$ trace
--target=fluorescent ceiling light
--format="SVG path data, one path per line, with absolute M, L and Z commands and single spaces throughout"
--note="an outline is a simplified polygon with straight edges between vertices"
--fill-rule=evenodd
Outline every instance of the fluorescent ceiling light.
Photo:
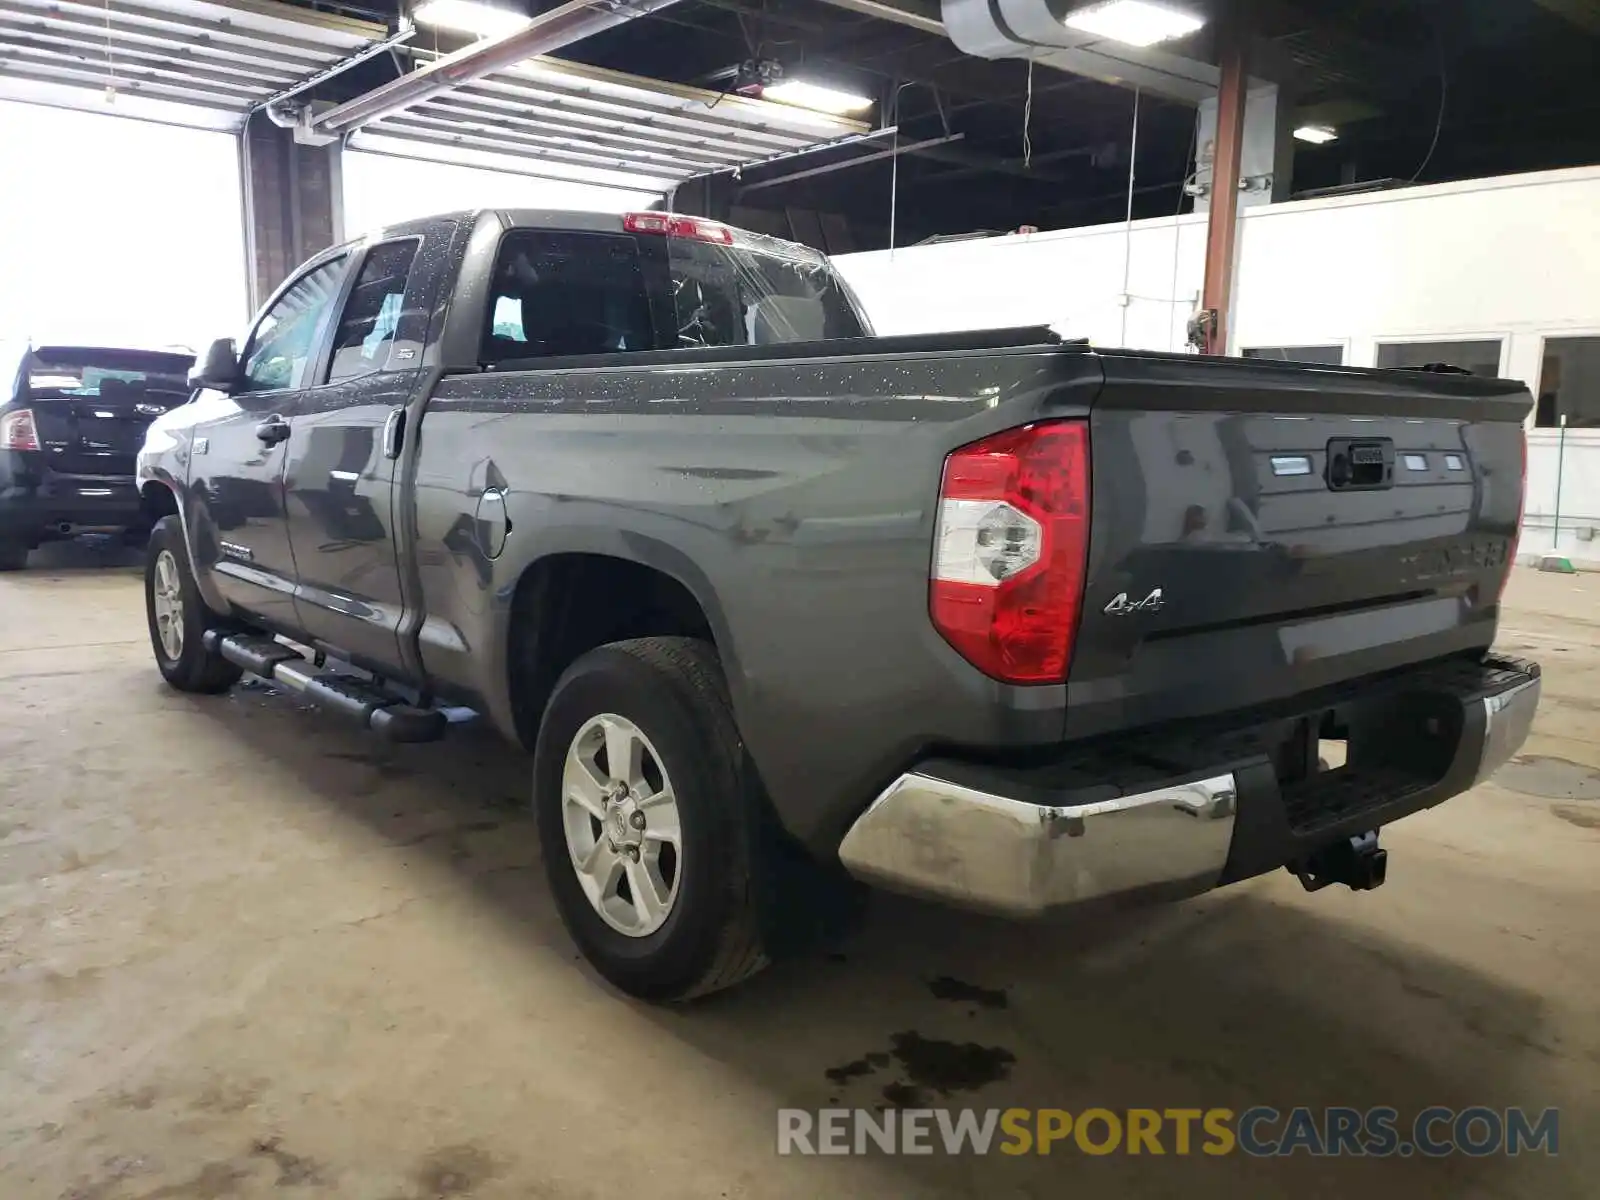
M 1334 141 L 1338 136 L 1336 131 L 1330 127 L 1313 125 L 1300 126 L 1294 130 L 1294 137 L 1299 140 L 1310 143 L 1319 145 Z
M 872 105 L 872 99 L 801 80 L 788 80 L 763 88 L 761 95 L 763 99 L 838 115 L 862 111 Z
M 472 0 L 425 0 L 412 12 L 413 19 L 419 24 L 484 37 L 502 36 L 528 25 L 531 19 L 522 13 Z
M 1142 0 L 1109 0 L 1070 13 L 1064 20 L 1068 27 L 1136 47 L 1145 47 L 1194 33 L 1203 26 L 1204 20 L 1186 12 Z

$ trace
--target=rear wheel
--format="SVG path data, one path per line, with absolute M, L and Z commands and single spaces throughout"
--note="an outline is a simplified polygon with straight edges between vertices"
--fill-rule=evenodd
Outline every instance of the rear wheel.
M 19 541 L 5 540 L 0 540 L 0 571 L 17 571 L 25 568 L 30 549 L 25 543 Z
M 210 694 L 227 690 L 241 677 L 243 670 L 203 646 L 205 630 L 223 625 L 204 605 L 192 574 L 178 517 L 166 516 L 156 524 L 149 540 L 145 574 L 148 625 L 157 666 L 168 683 L 182 691 Z
M 765 966 L 756 871 L 762 869 L 757 798 L 749 779 L 722 672 L 710 645 L 693 639 L 662 636 L 612 643 L 585 654 L 558 681 L 543 718 L 535 753 L 535 803 L 546 871 L 564 922 L 585 955 L 602 975 L 628 993 L 650 1000 L 683 1000 L 731 986 Z

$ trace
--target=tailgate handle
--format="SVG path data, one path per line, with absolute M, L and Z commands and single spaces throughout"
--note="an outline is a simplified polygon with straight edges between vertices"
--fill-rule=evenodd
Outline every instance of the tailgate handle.
M 1325 478 L 1329 489 L 1337 491 L 1386 489 L 1393 486 L 1395 453 L 1392 438 L 1342 438 L 1329 440 L 1327 449 Z

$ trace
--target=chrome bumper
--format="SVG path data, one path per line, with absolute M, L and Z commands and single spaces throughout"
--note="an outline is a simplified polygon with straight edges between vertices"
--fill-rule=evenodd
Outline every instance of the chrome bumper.
M 1226 774 L 1173 787 L 1074 806 L 1050 807 L 1013 800 L 914 773 L 901 776 L 855 821 L 840 847 L 840 860 L 853 876 L 880 886 L 1010 916 L 1035 916 L 1055 907 L 1165 884 L 1192 883 L 1195 893 L 1215 885 L 1227 860 L 1235 814 L 1235 777 Z
M 1523 683 L 1483 700 L 1486 724 L 1483 748 L 1473 784 L 1484 781 L 1518 752 L 1529 734 L 1539 703 L 1541 691 L 1541 677 L 1535 676 Z
M 1227 774 L 1087 804 L 1051 806 L 1019 801 L 912 771 L 893 781 L 852 825 L 839 848 L 840 861 L 853 876 L 884 888 L 1012 917 L 1028 917 L 1086 901 L 1157 889 L 1197 894 L 1220 883 L 1233 841 L 1237 803 L 1237 777 Z M 1500 693 L 1469 701 L 1484 708 L 1483 736 L 1476 747 L 1465 741 L 1457 750 L 1457 764 L 1418 806 L 1436 803 L 1485 779 L 1517 753 L 1527 736 L 1539 703 L 1540 681 L 1536 675 Z

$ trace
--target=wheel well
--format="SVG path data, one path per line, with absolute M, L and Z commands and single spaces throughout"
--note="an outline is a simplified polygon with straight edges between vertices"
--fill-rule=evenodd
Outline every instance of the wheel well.
M 594 554 L 558 554 L 532 564 L 520 578 L 513 599 L 508 645 L 509 684 L 517 733 L 524 746 L 532 750 L 545 706 L 559 676 L 583 653 L 609 642 L 648 636 L 688 636 L 715 643 L 708 619 L 698 600 L 681 582 L 658 570 L 629 560 Z
M 162 483 L 152 480 L 145 483 L 140 489 L 141 507 L 153 523 L 164 516 L 177 514 L 178 510 L 176 498 L 172 490 Z

